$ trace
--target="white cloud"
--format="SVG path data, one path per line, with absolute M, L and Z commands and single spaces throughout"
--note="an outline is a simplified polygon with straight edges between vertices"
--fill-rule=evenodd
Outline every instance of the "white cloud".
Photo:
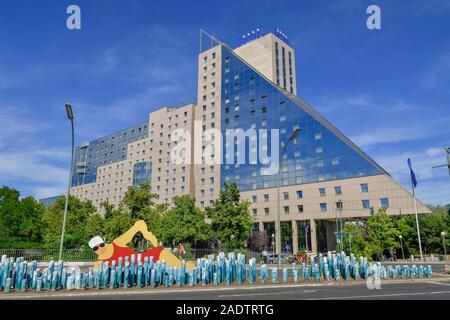
M 66 185 L 64 190 L 64 186 L 60 186 L 62 187 L 37 187 L 32 189 L 33 194 L 36 199 L 42 199 L 60 195 L 66 192 L 67 188 L 67 186 Z
M 119 63 L 119 59 L 117 55 L 117 49 L 113 48 L 110 48 L 105 51 L 93 65 L 92 68 L 92 72 L 95 74 L 100 74 L 109 72 L 114 70 L 115 66 Z
M 412 166 L 418 182 L 417 191 L 417 195 L 419 199 L 426 203 L 433 204 L 443 204 L 450 203 L 450 179 L 446 168 L 438 169 L 432 169 L 433 166 L 439 165 L 445 163 L 445 154 L 441 148 L 431 148 L 417 152 L 404 152 L 400 154 L 396 154 L 379 156 L 375 156 L 374 159 L 408 190 L 410 190 L 410 175 L 409 168 L 406 161 L 409 157 L 412 162 Z M 436 150 L 440 150 L 439 154 Z
M 428 87 L 434 89 L 438 88 L 442 83 L 445 87 L 445 90 L 448 91 L 448 84 L 450 77 L 449 78 L 450 68 L 450 52 L 446 52 L 446 53 L 437 58 L 433 64 L 429 67 L 423 79 L 424 84 Z
M 442 155 L 444 151 L 444 149 L 442 148 L 430 148 L 426 150 L 427 155 L 431 157 L 434 157 L 438 155 Z

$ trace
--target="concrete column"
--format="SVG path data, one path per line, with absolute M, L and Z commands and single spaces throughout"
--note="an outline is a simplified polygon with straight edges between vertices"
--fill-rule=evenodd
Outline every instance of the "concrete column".
M 264 222 L 263 221 L 259 221 L 259 228 L 260 232 L 264 232 Z
M 293 250 L 293 254 L 295 254 L 297 253 L 299 249 L 298 248 L 298 233 L 297 222 L 296 220 L 292 220 L 292 241 L 293 247 L 292 245 Z
M 332 250 L 335 249 L 336 245 L 336 238 L 335 234 L 336 230 L 336 225 L 335 221 L 328 221 L 327 219 L 326 224 L 326 230 L 327 244 L 327 248 L 328 250 Z
M 317 254 L 317 236 L 315 220 L 314 219 L 310 219 L 310 228 L 311 246 L 312 247 L 311 250 L 312 252 Z

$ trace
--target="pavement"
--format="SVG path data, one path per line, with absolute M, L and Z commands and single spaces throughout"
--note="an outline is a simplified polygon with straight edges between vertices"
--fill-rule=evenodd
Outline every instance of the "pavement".
M 380 289 L 369 289 L 365 281 L 353 281 L 334 283 L 318 283 L 272 284 L 249 286 L 251 285 L 222 287 L 168 288 L 112 289 L 77 291 L 35 292 L 0 294 L 0 299 L 63 300 L 414 300 L 418 299 L 423 300 L 450 300 L 450 276 L 439 276 L 430 278 L 414 279 L 381 280 Z

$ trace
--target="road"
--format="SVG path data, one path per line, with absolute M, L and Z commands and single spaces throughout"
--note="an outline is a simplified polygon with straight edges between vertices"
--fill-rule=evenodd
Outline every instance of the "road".
M 342 283 L 342 284 L 303 283 L 288 285 L 270 285 L 254 287 L 232 287 L 216 288 L 212 287 L 182 288 L 131 289 L 127 290 L 119 289 L 113 290 L 105 289 L 98 291 L 93 290 L 83 291 L 48 292 L 19 294 L 0 294 L 0 299 L 69 299 L 76 300 L 83 299 L 96 300 L 100 299 L 151 300 L 294 300 L 334 300 L 338 299 L 351 300 L 371 300 L 375 299 L 388 300 L 399 299 L 404 300 L 417 299 L 450 300 L 450 279 L 427 279 L 382 281 L 380 289 L 368 289 L 365 282 Z

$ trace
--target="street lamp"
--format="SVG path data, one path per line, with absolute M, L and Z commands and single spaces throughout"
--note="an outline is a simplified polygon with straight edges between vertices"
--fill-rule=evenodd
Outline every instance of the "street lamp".
M 447 261 L 447 255 L 446 248 L 445 239 L 446 233 L 447 232 L 443 231 L 441 232 L 441 236 L 443 240 L 444 252 L 445 258 Z
M 402 255 L 402 259 L 405 260 L 404 253 L 403 245 L 402 240 L 403 239 L 402 235 L 399 235 L 399 237 L 401 244 Z
M 289 143 L 293 140 L 294 140 L 301 130 L 302 129 L 298 128 L 294 130 L 289 139 L 284 146 L 281 154 L 280 163 L 278 168 L 278 172 L 277 195 L 277 212 L 275 229 L 276 237 L 276 249 L 278 256 L 278 264 L 280 268 L 281 266 L 281 238 L 280 215 L 280 185 L 282 181 L 281 177 L 282 167 L 282 163 L 284 154 Z
M 62 259 L 63 247 L 65 231 L 66 219 L 67 219 L 68 203 L 69 199 L 71 182 L 72 178 L 73 163 L 74 153 L 74 126 L 73 119 L 74 119 L 71 105 L 70 104 L 66 104 L 65 106 L 68 118 L 71 122 L 72 143 L 71 154 L 71 159 L 69 177 L 68 188 L 65 199 L 65 204 L 63 220 L 61 236 L 59 255 L 59 260 L 61 260 Z
M 275 234 L 272 233 L 271 243 L 272 247 L 273 256 L 274 256 L 275 250 L 275 244 L 274 240 L 275 238 Z

